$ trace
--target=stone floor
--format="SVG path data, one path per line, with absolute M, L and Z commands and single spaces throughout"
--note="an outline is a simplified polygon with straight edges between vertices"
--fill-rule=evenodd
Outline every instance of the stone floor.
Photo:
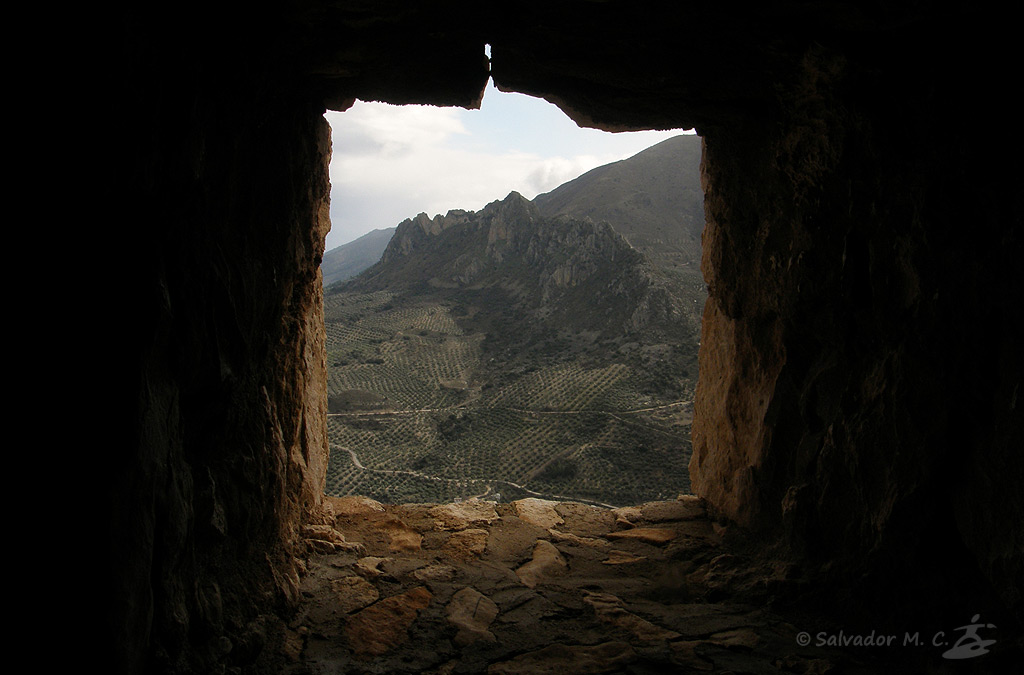
M 307 527 L 306 536 L 318 553 L 312 556 L 302 583 L 303 605 L 289 628 L 286 651 L 291 675 L 330 673 L 485 673 L 496 675 L 551 673 L 701 673 L 776 674 L 874 673 L 881 668 L 849 653 L 798 644 L 799 627 L 768 609 L 770 596 L 791 583 L 786 567 L 757 561 L 725 546 L 721 529 L 709 520 L 699 499 L 688 497 L 613 510 L 572 503 L 527 499 L 505 505 L 473 500 L 447 505 L 383 505 L 362 497 L 331 499 L 337 527 Z

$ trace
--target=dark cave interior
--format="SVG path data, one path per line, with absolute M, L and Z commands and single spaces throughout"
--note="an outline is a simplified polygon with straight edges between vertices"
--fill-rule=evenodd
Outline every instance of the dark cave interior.
M 118 332 L 131 377 L 130 444 L 113 457 L 108 479 L 111 513 L 111 629 L 118 672 L 212 670 L 220 657 L 207 646 L 221 634 L 242 645 L 241 628 L 261 613 L 287 614 L 297 595 L 296 545 L 302 525 L 319 522 L 326 464 L 324 356 L 320 263 L 328 221 L 330 140 L 322 112 L 343 109 L 356 99 L 474 107 L 490 75 L 500 88 L 547 98 L 580 124 L 610 130 L 695 127 L 705 141 L 703 173 L 707 219 L 702 266 L 707 285 L 694 430 L 693 490 L 721 520 L 746 529 L 798 564 L 809 585 L 860 611 L 925 616 L 984 604 L 1021 620 L 1024 425 L 1018 401 L 1022 372 L 1020 126 L 1006 97 L 1019 63 L 1007 16 L 992 3 L 957 3 L 941 11 L 905 1 L 863 9 L 853 3 L 767 3 L 753 9 L 715 2 L 695 3 L 667 19 L 654 3 L 576 0 L 554 3 L 388 2 L 290 2 L 273 9 L 132 8 L 109 25 L 118 107 L 150 113 L 111 130 L 125 151 L 117 158 L 122 217 L 113 232 L 130 233 L 151 256 L 119 265 L 115 302 L 136 308 Z

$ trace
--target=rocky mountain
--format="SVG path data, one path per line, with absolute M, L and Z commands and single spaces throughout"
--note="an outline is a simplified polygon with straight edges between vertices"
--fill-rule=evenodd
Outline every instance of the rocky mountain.
M 321 265 L 324 286 L 355 276 L 375 263 L 379 261 L 396 228 L 392 227 L 372 231 L 352 241 L 326 252 Z
M 573 332 L 590 331 L 611 335 L 657 328 L 675 330 L 685 311 L 667 283 L 658 277 L 648 260 L 607 224 L 561 216 L 544 218 L 536 206 L 514 191 L 503 200 L 494 202 L 478 212 L 454 211 L 430 219 L 424 213 L 399 225 L 380 262 L 363 273 L 350 287 L 361 291 L 405 289 L 407 293 L 445 296 L 463 304 L 522 314 L 532 325 Z
M 679 135 L 655 145 L 627 159 L 596 168 L 534 199 L 540 213 L 546 217 L 564 215 L 608 223 L 628 240 L 632 246 L 646 255 L 658 266 L 668 271 L 699 270 L 701 251 L 701 233 L 704 225 L 703 192 L 700 182 L 701 139 L 694 135 Z
M 604 506 L 667 498 L 687 488 L 691 422 L 703 289 L 690 247 L 699 237 L 702 203 L 680 186 L 696 184 L 696 166 L 691 163 L 696 138 L 661 144 L 626 161 L 595 170 L 532 202 L 515 192 L 476 211 L 454 210 L 432 217 L 422 213 L 398 225 L 379 261 L 356 276 L 326 288 L 324 298 L 328 367 L 328 431 L 332 450 L 326 489 L 330 495 L 366 495 L 391 504 L 477 497 L 500 500 L 536 497 L 581 500 Z M 693 175 L 686 179 L 657 177 L 659 163 L 671 175 L 683 164 Z M 662 198 L 676 206 L 661 207 Z
M 629 158 L 596 168 L 532 200 L 542 217 L 566 216 L 608 223 L 635 248 L 646 255 L 656 267 L 676 276 L 694 273 L 698 287 L 701 237 L 704 222 L 703 197 L 699 174 L 702 141 L 696 135 L 679 135 L 655 145 Z M 325 286 L 355 276 L 378 261 L 397 228 L 387 228 L 374 231 L 325 253 L 322 265 Z

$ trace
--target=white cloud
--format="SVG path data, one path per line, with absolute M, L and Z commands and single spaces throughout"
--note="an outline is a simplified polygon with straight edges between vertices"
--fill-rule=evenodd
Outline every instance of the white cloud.
M 463 119 L 481 112 L 449 108 L 358 103 L 345 113 L 327 113 L 333 132 L 334 155 L 330 171 L 332 186 L 332 230 L 327 242 L 328 250 L 374 229 L 390 227 L 423 211 L 432 216 L 453 209 L 477 210 L 514 190 L 531 199 L 597 166 L 624 158 L 673 134 L 652 132 L 648 136 L 610 135 L 576 128 L 566 117 L 567 131 L 557 130 L 559 154 L 545 153 L 545 142 L 538 142 L 525 151 L 523 136 L 530 136 L 532 120 L 519 99 L 514 130 L 507 124 L 493 131 L 476 131 L 470 136 Z M 535 134 L 552 133 L 550 104 L 536 99 L 534 103 L 548 120 Z M 484 103 L 501 115 L 502 98 Z M 480 117 L 472 118 L 475 127 L 482 126 Z M 581 132 L 578 141 L 573 141 L 573 132 Z
M 336 154 L 340 151 L 347 155 L 381 154 L 389 158 L 402 157 L 417 148 L 435 147 L 442 144 L 453 134 L 468 134 L 460 120 L 456 109 L 425 106 L 397 106 L 386 104 L 370 104 L 358 102 L 346 113 L 328 113 L 327 118 L 332 127 Z
M 582 155 L 571 158 L 555 157 L 545 159 L 526 177 L 526 181 L 533 194 L 527 195 L 531 198 L 539 194 L 549 191 L 568 181 L 573 179 L 592 169 L 619 158 L 612 156 L 600 157 L 593 155 Z

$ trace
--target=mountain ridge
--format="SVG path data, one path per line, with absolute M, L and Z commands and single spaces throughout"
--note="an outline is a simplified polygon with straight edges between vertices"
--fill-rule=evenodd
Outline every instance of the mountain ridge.
M 501 291 L 507 303 L 539 322 L 557 322 L 560 328 L 614 334 L 685 320 L 681 301 L 672 294 L 670 286 L 660 279 L 646 258 L 608 224 L 562 216 L 545 219 L 535 204 L 513 191 L 503 200 L 492 202 L 478 212 L 457 210 L 430 218 L 422 213 L 399 224 L 380 261 L 339 288 L 369 292 L 387 290 L 426 293 L 430 290 Z M 633 308 L 624 315 L 622 308 Z
M 697 291 L 693 296 L 702 300 L 702 279 L 699 272 L 700 236 L 703 226 L 703 195 L 699 177 L 701 142 L 698 136 L 681 134 L 654 145 L 628 158 L 597 167 L 531 200 L 543 217 L 566 216 L 608 223 L 635 248 L 649 257 L 655 266 L 679 278 L 680 282 Z M 355 276 L 380 260 L 398 227 L 374 231 L 325 253 L 323 262 L 324 286 Z M 413 218 L 425 232 L 434 226 L 432 218 L 422 213 Z M 453 209 L 449 214 L 464 211 Z
M 372 231 L 363 235 L 352 241 L 334 248 L 325 253 L 320 267 L 323 277 L 323 286 L 326 287 L 332 284 L 355 276 L 379 260 L 382 254 L 395 231 L 397 227 L 391 227 Z
M 591 172 L 560 187 L 545 205 L 514 192 L 475 211 L 455 209 L 430 217 L 425 212 L 400 222 L 378 261 L 353 278 L 333 284 L 324 291 L 328 368 L 328 430 L 332 450 L 327 481 L 328 495 L 361 494 L 386 502 L 441 501 L 487 495 L 497 499 L 552 495 L 604 504 L 636 503 L 687 489 L 702 284 L 692 280 L 689 267 L 667 268 L 654 262 L 644 249 L 657 253 L 660 228 L 668 228 L 653 188 L 674 190 L 672 181 L 651 181 L 627 159 L 608 170 Z M 677 164 L 672 145 L 636 155 L 642 165 L 654 159 Z M 630 220 L 632 242 L 601 215 Z M 614 194 L 623 202 L 610 201 L 586 203 L 593 195 Z M 600 187 L 612 180 L 615 190 Z
M 700 237 L 704 224 L 703 193 L 700 183 L 701 140 L 698 136 L 681 134 L 654 145 L 628 158 L 601 166 L 534 198 L 540 212 L 546 216 L 566 215 L 608 222 L 634 246 L 660 265 L 700 264 Z

